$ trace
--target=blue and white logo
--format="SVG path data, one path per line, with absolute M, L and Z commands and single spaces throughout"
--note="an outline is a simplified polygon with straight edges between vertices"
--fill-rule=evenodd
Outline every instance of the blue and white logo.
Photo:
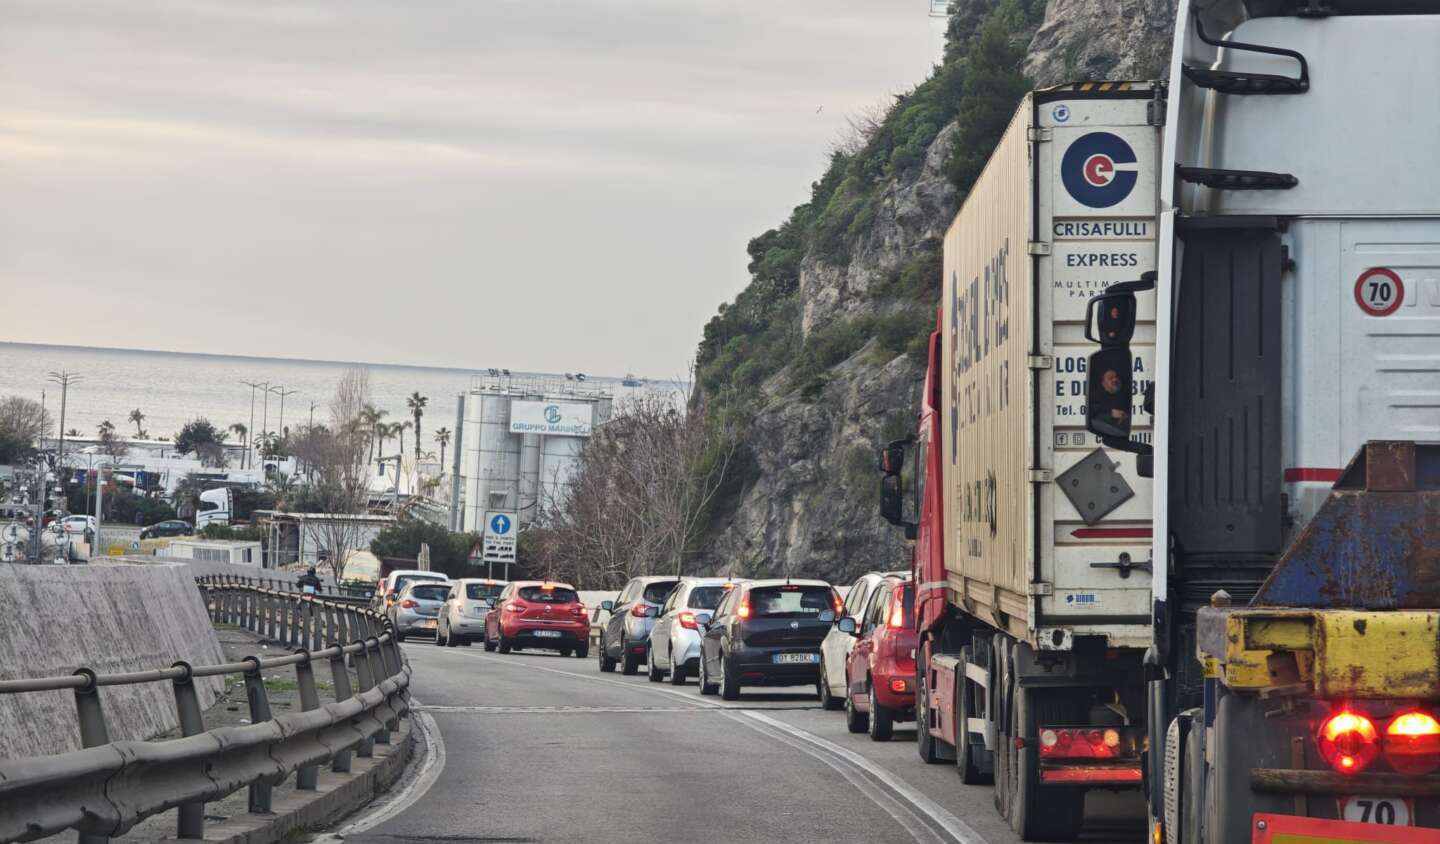
M 1068 193 L 1078 202 L 1090 208 L 1109 208 L 1123 201 L 1130 195 L 1138 180 L 1137 156 L 1131 146 L 1117 135 L 1107 132 L 1093 132 L 1082 136 L 1070 145 L 1062 158 L 1061 167 L 1062 181 Z
M 497 514 L 491 520 L 489 524 L 490 530 L 492 534 L 501 535 L 505 535 L 509 533 L 512 526 L 512 520 L 507 516 L 503 514 Z
M 1056 105 L 1052 112 L 1053 119 L 1058 123 L 1065 123 L 1070 119 L 1071 113 L 1068 105 L 1062 103 Z
M 562 417 L 561 411 L 557 405 L 548 405 L 544 411 L 544 415 L 547 422 L 551 424 L 557 424 L 561 421 Z

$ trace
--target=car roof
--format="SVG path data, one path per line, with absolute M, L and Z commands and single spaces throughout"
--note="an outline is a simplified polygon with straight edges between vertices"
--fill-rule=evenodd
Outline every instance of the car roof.
M 557 588 L 566 588 L 575 591 L 574 587 L 568 583 L 556 581 L 530 580 L 513 581 L 508 585 L 513 585 L 517 587 L 542 586 L 547 584 L 552 585 Z
M 403 587 L 403 591 L 408 592 L 418 587 L 426 587 L 449 586 L 450 581 L 430 581 L 422 580 L 409 582 Z
M 414 575 L 441 578 L 449 580 L 448 576 L 441 572 L 413 569 L 415 570 L 395 570 L 389 573 L 386 577 L 389 579 L 393 579 L 399 576 Z
M 749 581 L 742 584 L 747 588 L 793 585 L 798 586 L 822 586 L 830 589 L 832 585 L 825 581 L 816 579 L 794 579 L 777 578 Z
M 469 584 L 498 585 L 508 585 L 509 581 L 485 578 L 460 578 L 456 579 L 452 579 L 452 583 Z
M 743 578 L 709 577 L 686 577 L 682 578 L 682 585 L 704 586 L 719 585 L 726 583 L 740 584 L 750 582 Z
M 650 583 L 666 581 L 678 581 L 683 579 L 677 576 L 651 575 L 649 576 L 638 576 L 631 579 L 631 583 L 637 581 L 644 583 Z

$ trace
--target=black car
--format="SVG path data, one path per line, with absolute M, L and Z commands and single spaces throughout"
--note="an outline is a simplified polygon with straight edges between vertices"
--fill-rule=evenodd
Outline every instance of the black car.
M 737 700 L 742 685 L 763 686 L 816 685 L 820 669 L 820 646 L 834 621 L 840 599 L 830 584 L 815 580 L 768 580 L 746 583 L 730 592 L 716 609 L 702 641 L 698 685 L 702 694 L 720 693 L 725 700 Z
M 164 537 L 186 536 L 194 533 L 193 528 L 189 523 L 182 520 L 175 519 L 162 521 L 142 528 L 140 535 L 141 539 Z

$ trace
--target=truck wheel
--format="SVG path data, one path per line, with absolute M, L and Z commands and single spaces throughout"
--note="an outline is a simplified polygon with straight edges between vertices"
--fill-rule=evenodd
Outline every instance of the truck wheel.
M 1196 716 L 1191 720 L 1184 744 L 1184 749 L 1180 767 L 1181 781 L 1177 790 L 1181 795 L 1181 836 L 1179 840 L 1185 844 L 1202 844 L 1202 818 L 1205 814 L 1204 800 L 1205 790 L 1203 786 L 1206 776 L 1203 751 L 1203 729 L 1200 710 L 1195 710 Z
M 935 764 L 941 761 L 935 739 L 930 732 L 930 726 L 927 657 L 928 649 L 921 649 L 918 656 L 915 685 L 916 691 L 916 707 L 915 711 L 917 743 L 917 751 L 924 764 Z
M 868 703 L 869 715 L 869 735 L 872 741 L 889 741 L 893 734 L 894 712 L 880 704 L 873 681 L 868 683 L 869 687 Z
M 616 660 L 608 656 L 606 645 L 603 634 L 599 640 L 597 649 L 599 665 L 599 670 L 603 673 L 613 673 L 616 667 Z
M 843 700 L 833 695 L 829 687 L 828 672 L 822 656 L 817 692 L 823 710 L 832 711 L 841 709 L 844 704 Z
M 972 717 L 971 710 L 972 697 L 968 679 L 965 674 L 965 668 L 971 661 L 971 649 L 967 647 L 961 650 L 959 671 L 956 681 L 956 765 L 962 783 L 969 785 L 978 785 L 990 783 L 991 779 L 980 770 L 976 760 L 968 729 L 968 719 Z
M 845 700 L 845 711 L 847 728 L 849 732 L 857 734 L 866 732 L 869 727 L 869 719 L 866 713 L 858 712 L 854 707 L 855 694 L 851 688 L 847 673 L 846 684 L 847 692 Z
M 1013 756 L 1015 763 L 1013 778 L 1015 783 L 1010 816 L 1012 829 L 1026 841 L 1068 841 L 1076 839 L 1083 821 L 1085 789 L 1070 787 L 1056 787 L 1042 788 L 1040 784 L 1038 748 L 1032 738 L 1027 746 L 1016 750 Z M 1044 693 L 1033 689 L 1017 688 L 1015 696 L 1016 709 L 1013 722 L 1019 734 L 1028 737 L 1037 736 L 1039 723 L 1066 723 L 1075 719 L 1074 708 L 1058 698 L 1063 692 Z
M 1013 742 L 1007 716 L 1012 710 L 1009 662 L 1009 647 L 998 636 L 992 653 L 992 671 L 991 676 L 993 699 L 997 701 L 996 709 L 997 731 L 993 799 L 998 813 L 1008 821 L 1010 817 L 1011 806 L 1014 789 L 1013 773 L 1015 763 Z

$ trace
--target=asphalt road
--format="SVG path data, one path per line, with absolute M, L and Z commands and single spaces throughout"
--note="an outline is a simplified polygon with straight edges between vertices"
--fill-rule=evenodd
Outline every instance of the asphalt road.
M 553 842 L 611 844 L 658 841 L 781 842 L 1007 843 L 1019 840 L 994 812 L 990 788 L 961 786 L 952 765 L 923 765 L 916 756 L 913 730 L 898 730 L 894 741 L 880 744 L 847 732 L 841 714 L 821 711 L 812 693 L 802 688 L 747 692 L 734 704 L 699 695 L 692 681 L 680 689 L 617 673 L 600 675 L 594 659 L 564 658 L 547 653 L 487 654 L 478 646 L 452 649 L 414 640 L 404 646 L 414 669 L 411 687 L 422 727 L 433 724 L 440 739 L 426 771 L 387 809 L 393 815 L 368 829 L 348 831 L 346 844 L 451 844 L 455 842 Z M 1134 844 L 1144 839 L 1138 799 L 1107 797 L 1092 802 L 1083 841 Z M 1102 814 L 1129 815 L 1128 820 L 1096 819 Z

